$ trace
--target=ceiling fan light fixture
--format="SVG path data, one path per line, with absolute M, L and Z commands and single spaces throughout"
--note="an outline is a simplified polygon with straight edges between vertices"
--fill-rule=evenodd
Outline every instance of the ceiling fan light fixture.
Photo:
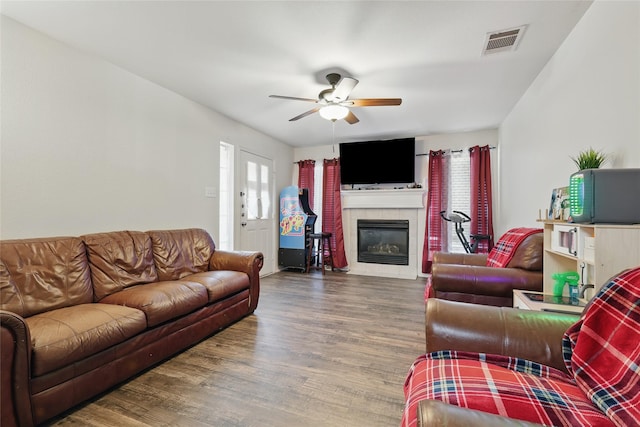
M 328 105 L 320 108 L 319 113 L 322 118 L 333 121 L 338 120 L 344 119 L 348 115 L 349 111 L 347 107 L 339 105 Z
M 351 77 L 343 77 L 336 73 L 331 73 L 326 76 L 331 87 L 320 92 L 317 99 L 306 98 L 278 95 L 269 95 L 269 97 L 315 103 L 316 107 L 294 117 L 288 120 L 293 122 L 318 112 L 322 118 L 333 122 L 344 119 L 348 124 L 352 125 L 359 122 L 359 120 L 348 107 L 394 106 L 402 104 L 402 98 L 371 98 L 349 99 L 352 90 L 358 84 L 358 80 Z

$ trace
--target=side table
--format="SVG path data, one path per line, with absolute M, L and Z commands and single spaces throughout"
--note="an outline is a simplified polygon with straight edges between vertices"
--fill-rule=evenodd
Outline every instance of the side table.
M 572 303 L 570 298 L 566 296 L 556 297 L 551 294 L 547 294 L 540 292 L 534 292 L 515 289 L 513 291 L 513 307 L 521 309 L 539 311 L 545 311 L 562 313 L 580 315 L 584 309 L 586 304 L 586 300 L 580 300 L 576 303 Z

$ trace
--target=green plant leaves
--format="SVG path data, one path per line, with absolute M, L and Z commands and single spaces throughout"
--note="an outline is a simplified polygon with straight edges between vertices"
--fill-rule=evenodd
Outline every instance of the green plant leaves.
M 589 149 L 582 151 L 575 157 L 570 157 L 574 162 L 578 168 L 578 170 L 597 168 L 603 163 L 607 160 L 607 154 L 601 151 L 595 150 L 593 148 L 589 148 Z

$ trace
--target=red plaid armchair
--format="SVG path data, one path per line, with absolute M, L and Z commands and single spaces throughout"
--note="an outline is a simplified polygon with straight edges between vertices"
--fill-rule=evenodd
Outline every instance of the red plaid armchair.
M 501 307 L 493 307 L 432 299 L 427 300 L 426 317 L 427 353 L 419 357 L 411 367 L 405 383 L 406 404 L 401 426 L 519 426 L 540 425 L 569 426 L 640 426 L 640 271 L 640 266 L 621 273 L 606 283 L 585 309 L 581 317 L 545 312 L 537 312 Z

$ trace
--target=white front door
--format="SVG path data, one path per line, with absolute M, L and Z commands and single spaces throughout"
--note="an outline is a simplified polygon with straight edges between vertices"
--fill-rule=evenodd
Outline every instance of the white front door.
M 273 238 L 275 226 L 273 218 L 274 204 L 272 185 L 273 163 L 271 159 L 259 156 L 245 151 L 241 151 L 240 162 L 239 188 L 240 218 L 240 250 L 261 251 L 264 256 L 264 265 L 261 271 L 261 276 L 273 273 L 275 264 L 275 252 L 273 242 Z

